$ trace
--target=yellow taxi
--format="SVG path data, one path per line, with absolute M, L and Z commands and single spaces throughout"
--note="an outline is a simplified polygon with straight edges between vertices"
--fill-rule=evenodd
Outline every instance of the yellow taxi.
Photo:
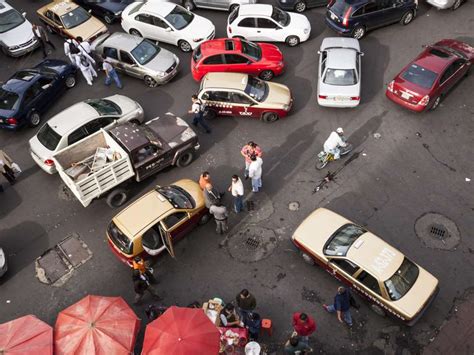
M 93 16 L 83 8 L 73 2 L 66 0 L 57 1 L 57 0 L 44 6 L 37 10 L 37 13 L 41 21 L 44 22 L 48 30 L 59 34 L 64 37 L 71 38 L 75 38 L 80 37 L 84 40 L 92 41 L 98 37 L 98 36 L 107 32 L 106 26 L 98 19 Z
M 131 266 L 134 257 L 141 256 L 145 258 L 161 254 L 167 250 L 170 255 L 174 257 L 173 245 L 198 225 L 206 223 L 209 219 L 208 211 L 205 205 L 203 193 L 198 183 L 188 179 L 182 179 L 168 186 L 158 186 L 128 206 L 114 217 L 107 228 L 107 239 L 112 250 L 119 259 Z
M 319 265 L 336 278 L 347 285 L 370 302 L 372 310 L 381 316 L 390 315 L 402 321 L 411 326 L 418 320 L 438 293 L 438 279 L 378 237 L 343 217 L 327 209 L 319 208 L 306 218 L 293 234 L 292 241 L 301 251 L 306 262 Z

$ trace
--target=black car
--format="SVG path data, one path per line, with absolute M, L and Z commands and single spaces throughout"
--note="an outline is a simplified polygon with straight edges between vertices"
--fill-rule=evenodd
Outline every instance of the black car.
M 24 69 L 17 72 L 6 82 L 0 86 L 0 128 L 11 130 L 16 130 L 25 125 L 35 127 L 39 125 L 41 120 L 41 116 L 50 106 L 56 102 L 58 97 L 65 92 L 65 89 L 74 87 L 76 83 L 76 67 L 62 60 L 48 59 L 31 69 Z
M 303 12 L 307 9 L 317 7 L 323 6 L 327 6 L 328 4 L 328 0 L 277 0 L 277 3 L 280 8 L 287 11 Z
M 340 34 L 355 37 L 353 38 L 360 39 L 365 35 L 367 31 L 380 27 L 399 22 L 403 25 L 409 24 L 415 17 L 418 4 L 418 0 L 336 0 L 328 6 L 325 20 L 328 26 Z
M 92 14 L 98 17 L 103 18 L 106 23 L 110 24 L 117 20 L 120 20 L 122 12 L 127 6 L 136 0 L 74 0 L 74 2 L 86 9 L 91 10 Z

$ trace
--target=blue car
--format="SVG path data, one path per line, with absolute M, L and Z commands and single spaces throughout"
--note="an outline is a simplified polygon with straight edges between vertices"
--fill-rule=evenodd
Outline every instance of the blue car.
M 24 69 L 17 72 L 6 82 L 1 85 L 0 90 L 0 128 L 11 130 L 16 130 L 23 126 L 28 125 L 34 128 L 40 124 L 42 114 L 55 102 L 55 98 L 64 93 L 66 88 L 71 88 L 75 86 L 76 82 L 76 67 L 61 60 L 51 59 L 47 59 L 32 69 Z
M 325 21 L 330 28 L 342 35 L 351 36 L 356 39 L 360 39 L 365 36 L 367 31 L 380 27 L 399 22 L 403 25 L 407 25 L 413 20 L 416 15 L 418 0 L 336 0 L 328 5 Z

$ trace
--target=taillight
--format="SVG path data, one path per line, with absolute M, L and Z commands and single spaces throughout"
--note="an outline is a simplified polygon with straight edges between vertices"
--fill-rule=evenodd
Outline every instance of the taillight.
M 343 26 L 347 27 L 348 26 L 349 18 L 351 14 L 352 10 L 352 6 L 350 6 L 344 15 L 344 17 L 342 22 Z
M 394 80 L 392 80 L 388 85 L 387 90 L 393 93 L 394 89 Z
M 228 28 L 228 32 L 231 33 L 232 33 L 232 30 L 230 26 Z
M 55 165 L 53 160 L 49 159 L 46 159 L 44 162 L 45 165 L 50 166 L 50 167 Z
M 330 0 L 328 3 L 327 8 L 329 8 L 334 4 L 335 0 Z
M 350 100 L 357 101 L 361 100 L 360 99 L 360 97 L 358 96 L 354 97 L 350 97 Z
M 418 103 L 418 105 L 425 106 L 427 106 L 429 102 L 430 99 L 429 95 L 425 95 Z
M 327 96 L 325 95 L 319 95 L 317 96 L 321 99 L 327 99 Z
M 8 124 L 13 125 L 17 125 L 18 123 L 17 119 L 13 117 L 11 117 L 7 119 L 6 122 Z

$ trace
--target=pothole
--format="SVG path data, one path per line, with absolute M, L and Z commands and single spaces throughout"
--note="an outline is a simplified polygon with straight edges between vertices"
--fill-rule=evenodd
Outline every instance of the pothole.
M 277 239 L 274 231 L 273 230 L 256 226 L 248 226 L 243 230 L 241 230 L 230 237 L 227 244 L 227 249 L 232 257 L 244 263 L 249 263 L 259 261 L 271 255 L 277 245 Z
M 415 226 L 415 231 L 418 236 L 426 247 L 444 250 L 454 250 L 460 242 L 461 236 L 456 224 L 451 220 L 445 216 L 437 213 L 426 213 L 417 219 Z
M 58 195 L 59 199 L 67 201 L 72 201 L 76 199 L 74 195 L 68 187 L 63 183 L 61 183 L 59 187 Z

